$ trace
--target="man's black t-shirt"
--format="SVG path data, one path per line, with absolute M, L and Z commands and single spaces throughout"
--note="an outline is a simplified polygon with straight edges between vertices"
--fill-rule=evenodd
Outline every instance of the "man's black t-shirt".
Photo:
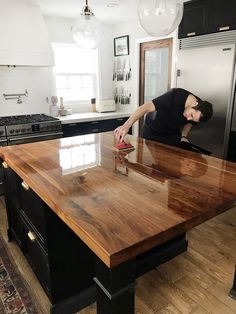
M 183 115 L 187 98 L 191 94 L 189 91 L 179 88 L 174 88 L 160 96 L 156 98 L 152 101 L 156 109 L 156 111 L 148 113 L 146 116 L 144 125 L 141 131 L 141 136 L 144 138 L 153 140 L 168 144 L 175 144 L 179 142 L 181 137 L 181 128 L 186 124 L 191 123 Z M 198 99 L 198 96 L 193 95 Z

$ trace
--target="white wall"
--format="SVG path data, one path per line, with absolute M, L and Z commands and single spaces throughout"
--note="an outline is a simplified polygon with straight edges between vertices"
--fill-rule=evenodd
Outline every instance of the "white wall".
M 49 107 L 46 101 L 46 97 L 51 98 L 52 93 L 51 86 L 51 68 L 49 67 L 4 67 L 0 67 L 0 116 L 15 115 L 26 114 L 43 113 L 49 114 Z M 17 100 L 5 100 L 2 93 L 9 94 L 24 93 L 26 88 L 28 91 L 28 97 L 22 97 L 23 104 L 17 104 Z
M 46 98 L 56 94 L 55 89 L 55 84 L 52 73 L 52 68 L 48 67 L 18 67 L 14 68 L 0 67 L 0 115 L 28 114 L 41 112 L 48 113 L 48 104 L 46 104 Z M 102 45 L 99 48 L 99 74 L 101 83 L 98 90 L 98 97 L 102 99 L 113 98 L 113 85 L 112 81 L 113 61 L 113 38 L 129 34 L 130 56 L 132 75 L 131 79 L 128 84 L 131 94 L 131 105 L 120 105 L 118 109 L 132 112 L 138 106 L 139 76 L 139 43 L 145 41 L 158 39 L 159 38 L 148 37 L 144 31 L 140 27 L 136 19 L 125 23 L 112 26 L 108 24 L 105 28 Z M 73 24 L 73 20 L 51 17 L 44 17 L 51 42 L 63 43 L 72 43 L 71 27 Z M 23 93 L 26 88 L 29 92 L 29 98 L 23 98 L 23 104 L 16 104 L 16 100 L 11 100 L 5 101 L 2 95 L 4 93 Z M 90 107 L 89 101 L 81 105 L 77 105 L 73 108 L 74 112 L 82 112 L 89 111 Z M 174 34 L 174 48 L 176 51 L 176 37 Z M 172 87 L 175 84 L 173 80 L 176 75 L 172 75 Z M 173 60 L 173 65 L 175 64 L 175 60 Z M 174 51 L 173 57 L 176 55 Z
M 60 43 L 73 43 L 73 40 L 71 32 L 71 27 L 73 24 L 73 20 L 64 18 L 63 18 L 44 16 L 44 21 L 45 21 L 51 42 Z
M 132 75 L 128 86 L 130 90 L 131 96 L 131 103 L 128 105 L 119 105 L 118 110 L 123 110 L 127 112 L 133 112 L 139 105 L 139 61 L 140 43 L 150 41 L 166 38 L 172 37 L 173 39 L 172 69 L 171 78 L 171 85 L 173 88 L 176 84 L 176 62 L 177 40 L 177 31 L 165 37 L 152 37 L 147 35 L 145 31 L 141 28 L 137 19 L 125 23 L 114 25 L 112 31 L 113 29 L 113 38 L 118 37 L 126 35 L 129 35 L 130 54 L 131 68 Z M 133 127 L 133 134 L 138 135 L 138 122 L 136 122 Z M 113 85 L 113 89 L 121 83 L 116 81 Z
M 53 76 L 52 67 L 0 67 L 0 116 L 40 113 L 49 113 L 49 107 L 46 102 L 46 98 L 56 94 L 54 77 Z M 100 80 L 101 84 L 98 88 L 98 94 L 99 98 L 104 99 L 112 98 L 112 65 L 113 43 L 112 35 L 110 25 L 105 30 L 101 47 L 99 47 L 99 72 Z M 69 43 L 73 43 L 71 32 L 71 27 L 74 21 L 73 20 L 50 17 L 44 17 L 44 18 L 51 42 Z M 30 95 L 26 98 L 22 97 L 23 103 L 18 105 L 15 100 L 4 100 L 3 93 L 7 94 L 24 93 L 26 88 Z M 88 112 L 90 109 L 90 102 L 89 102 L 78 105 L 74 104 L 73 112 Z
M 112 64 L 113 45 L 113 41 L 112 36 L 111 27 L 105 25 L 102 43 L 98 49 L 98 72 L 100 85 L 98 87 L 98 98 L 103 99 L 112 99 L 112 70 L 113 62 Z M 53 17 L 45 17 L 45 20 L 51 41 L 53 43 L 74 43 L 71 31 L 71 27 L 74 23 L 74 20 L 70 19 L 59 18 Z M 90 109 L 90 101 L 77 104 L 73 103 L 73 108 L 73 112 L 88 112 Z M 72 104 L 67 104 L 65 101 L 65 107 L 70 108 Z M 53 94 L 56 94 L 55 90 Z
M 0 64 L 3 65 L 48 66 L 54 65 L 54 56 L 48 36 L 47 30 L 40 10 L 32 1 L 26 0 L 1 0 L 0 3 L 1 20 L 0 29 Z
M 131 66 L 132 75 L 129 87 L 131 92 L 131 105 L 120 105 L 119 108 L 123 110 L 130 111 L 134 110 L 138 107 L 139 103 L 139 49 L 140 43 L 150 41 L 166 38 L 173 37 L 173 44 L 172 67 L 172 77 L 171 86 L 175 86 L 175 66 L 176 62 L 175 58 L 177 46 L 177 35 L 175 32 L 165 37 L 154 37 L 148 36 L 144 30 L 139 26 L 138 19 L 137 19 L 121 24 L 113 25 L 113 38 L 118 37 L 126 35 L 129 35 L 130 52 L 130 56 Z
M 4 60 L 0 58 L 0 116 L 39 113 L 48 113 L 49 111 L 48 105 L 46 102 L 46 97 L 50 98 L 52 94 L 51 81 L 51 67 L 33 67 L 23 66 L 12 67 L 2 66 Z M 35 64 L 29 60 L 23 63 L 23 58 L 18 58 L 23 54 L 25 58 L 29 58 L 30 54 L 28 52 L 32 50 L 32 54 L 35 56 L 40 51 L 44 53 L 48 51 L 39 47 L 39 44 L 47 34 L 46 26 L 44 28 L 44 22 L 37 8 L 29 6 L 27 6 L 27 1 L 21 1 L 21 5 L 15 2 L 1 1 L 1 7 L 4 14 L 3 7 L 7 12 L 11 11 L 11 19 L 7 19 L 5 15 L 3 20 L 12 24 L 13 28 L 8 29 L 4 28 L 2 35 L 2 49 L 6 52 L 10 51 L 11 52 L 18 53 L 18 57 L 14 58 L 16 64 Z M 24 35 L 23 33 L 18 34 L 16 30 L 28 28 L 28 23 L 32 25 L 32 19 L 35 19 L 35 15 L 37 18 L 36 24 L 41 23 L 38 27 L 42 28 L 43 34 L 37 37 L 38 32 L 34 25 L 30 33 Z M 3 94 L 9 94 L 24 93 L 27 88 L 29 95 L 27 98 L 22 97 L 23 103 L 21 104 L 17 104 L 16 100 L 5 100 Z M 50 43 L 48 40 L 46 48 L 50 49 Z M 17 42 L 17 47 L 13 46 Z M 16 19 L 12 18 L 16 16 Z M 33 9 L 37 12 L 32 11 Z M 19 8 L 21 9 L 19 13 Z M 22 63 L 19 62 L 20 59 Z

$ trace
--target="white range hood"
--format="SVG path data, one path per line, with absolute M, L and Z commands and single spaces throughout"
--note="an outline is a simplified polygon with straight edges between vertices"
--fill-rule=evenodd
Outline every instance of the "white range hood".
M 39 8 L 30 0 L 0 0 L 0 65 L 29 66 L 54 66 L 54 55 L 47 31 L 45 23 Z

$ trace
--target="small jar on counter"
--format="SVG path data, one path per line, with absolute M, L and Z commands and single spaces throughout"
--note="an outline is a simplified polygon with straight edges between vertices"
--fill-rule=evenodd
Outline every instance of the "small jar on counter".
M 91 104 L 90 111 L 92 112 L 96 112 L 96 98 L 92 98 L 91 100 Z

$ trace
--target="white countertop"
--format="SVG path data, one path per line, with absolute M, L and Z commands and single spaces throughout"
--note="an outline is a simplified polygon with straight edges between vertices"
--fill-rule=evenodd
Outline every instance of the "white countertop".
M 63 124 L 75 123 L 84 122 L 94 121 L 112 119 L 121 118 L 125 117 L 128 117 L 132 114 L 129 112 L 115 111 L 117 112 L 113 112 L 99 113 L 95 112 L 81 113 L 77 113 L 70 115 L 58 117 L 62 123 Z

